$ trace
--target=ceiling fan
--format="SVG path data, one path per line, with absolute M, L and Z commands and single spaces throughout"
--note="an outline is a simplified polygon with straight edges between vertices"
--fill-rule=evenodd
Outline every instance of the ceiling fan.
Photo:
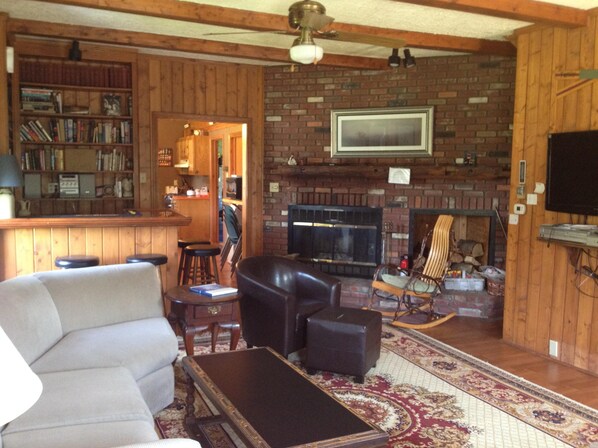
M 289 53 L 291 60 L 304 64 L 318 63 L 323 58 L 323 49 L 314 42 L 314 37 L 341 41 L 379 46 L 397 49 L 405 46 L 405 41 L 401 39 L 385 38 L 387 37 L 359 33 L 326 29 L 335 19 L 327 15 L 325 5 L 315 0 L 299 0 L 290 6 L 288 12 L 288 24 L 294 32 L 299 31 L 300 35 L 293 43 Z M 226 32 L 227 33 L 207 33 L 206 35 L 242 34 Z M 276 33 L 285 33 L 285 31 L 265 31 Z
M 405 41 L 398 39 L 393 39 L 369 35 L 331 30 L 322 31 L 335 20 L 326 14 L 326 9 L 324 5 L 314 0 L 302 0 L 294 3 L 289 7 L 288 20 L 289 25 L 292 29 L 299 30 L 301 34 L 294 42 L 290 50 L 290 56 L 293 61 L 305 64 L 317 63 L 323 58 L 323 49 L 313 42 L 314 33 L 319 37 L 328 39 L 381 46 L 392 48 L 399 48 L 405 46 Z

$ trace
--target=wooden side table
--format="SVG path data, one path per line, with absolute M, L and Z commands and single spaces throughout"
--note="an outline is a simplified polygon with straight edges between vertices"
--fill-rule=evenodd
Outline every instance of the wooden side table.
M 215 352 L 216 341 L 221 327 L 231 331 L 230 350 L 235 350 L 240 337 L 239 300 L 241 295 L 235 294 L 217 298 L 213 298 L 192 292 L 188 286 L 178 286 L 168 290 L 165 296 L 171 303 L 171 311 L 168 318 L 172 325 L 178 323 L 183 333 L 185 348 L 188 356 L 192 356 L 194 352 L 194 336 L 208 329 L 211 333 L 211 351 Z

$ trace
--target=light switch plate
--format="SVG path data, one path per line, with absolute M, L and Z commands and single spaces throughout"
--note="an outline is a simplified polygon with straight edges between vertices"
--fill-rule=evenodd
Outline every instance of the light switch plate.
M 527 194 L 527 199 L 526 201 L 528 205 L 537 205 L 538 201 L 537 198 L 537 194 L 529 193 L 531 194 Z
M 509 214 L 509 224 L 516 225 L 517 225 L 519 220 L 519 216 L 515 214 Z
M 277 193 L 280 191 L 280 187 L 278 182 L 270 182 L 269 185 L 269 191 L 272 193 Z

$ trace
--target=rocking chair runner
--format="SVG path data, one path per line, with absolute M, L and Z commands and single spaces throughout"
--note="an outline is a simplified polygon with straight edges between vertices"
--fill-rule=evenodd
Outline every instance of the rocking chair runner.
M 416 260 L 413 270 L 405 270 L 391 264 L 382 265 L 377 268 L 374 277 L 369 308 L 373 308 L 374 302 L 382 300 L 392 300 L 397 301 L 396 311 L 383 311 L 376 309 L 384 315 L 393 317 L 392 326 L 420 329 L 434 327 L 454 317 L 455 313 L 442 316 L 434 311 L 434 299 L 441 291 L 441 284 L 447 271 L 451 247 L 451 228 L 453 221 L 453 217 L 449 215 L 440 215 L 433 229 L 430 249 L 422 271 Z M 424 246 L 422 248 L 419 260 L 423 256 Z

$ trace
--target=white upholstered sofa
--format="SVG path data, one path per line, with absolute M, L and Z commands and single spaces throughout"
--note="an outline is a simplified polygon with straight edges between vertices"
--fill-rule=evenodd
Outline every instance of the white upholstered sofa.
M 159 277 L 154 266 L 144 263 L 44 272 L 15 278 L 0 283 L 0 326 L 28 364 L 41 380 L 43 388 L 40 398 L 29 410 L 0 429 L 0 448 L 100 448 L 127 447 L 184 448 L 199 447 L 199 443 L 186 439 L 160 440 L 154 428 L 153 415 L 173 401 L 174 387 L 173 361 L 178 353 L 177 339 L 163 313 Z

